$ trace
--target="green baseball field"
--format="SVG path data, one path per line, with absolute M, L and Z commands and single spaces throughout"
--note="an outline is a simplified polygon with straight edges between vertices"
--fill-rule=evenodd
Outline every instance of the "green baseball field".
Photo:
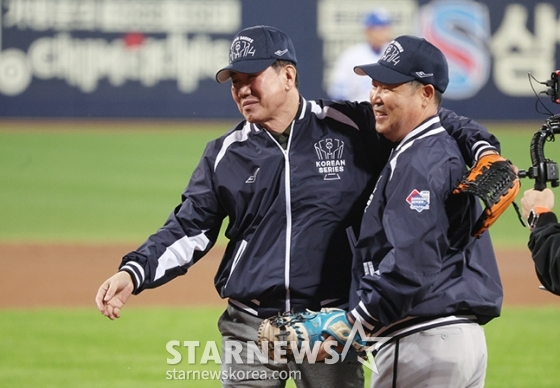
M 223 248 L 224 240 L 186 275 L 162 287 L 131 298 L 119 320 L 109 321 L 96 310 L 94 299 L 98 286 L 116 270 L 122 255 L 134 249 L 162 224 L 175 206 L 208 140 L 225 132 L 233 122 L 80 121 L 0 121 L 0 387 L 54 387 L 58 388 L 91 387 L 219 387 L 217 355 L 209 344 L 215 341 L 219 348 L 220 338 L 216 323 L 225 305 L 216 295 L 212 282 Z M 511 207 L 491 229 L 505 292 L 503 315 L 485 326 L 489 353 L 486 386 L 490 388 L 560 387 L 560 298 L 540 290 L 526 245 L 529 235 Z M 529 146 L 532 136 L 543 123 L 536 122 L 517 124 L 485 124 L 502 141 L 502 153 L 521 169 L 530 167 Z M 547 143 L 544 155 L 555 161 L 560 160 L 560 145 Z M 526 178 L 522 183 L 522 191 L 531 187 L 533 182 Z

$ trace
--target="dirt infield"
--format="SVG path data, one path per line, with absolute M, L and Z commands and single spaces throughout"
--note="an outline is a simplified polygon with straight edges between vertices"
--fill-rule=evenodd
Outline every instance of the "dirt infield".
M 126 245 L 106 245 L 14 244 L 0 244 L 0 263 L 2 267 L 0 274 L 0 308 L 67 307 L 88 307 L 95 308 L 94 297 L 98 287 L 104 280 L 115 272 L 121 256 L 137 247 Z M 152 306 L 157 305 L 178 306 L 225 305 L 225 301 L 219 298 L 213 286 L 213 278 L 222 253 L 220 249 L 215 249 L 191 269 L 187 275 L 179 278 L 157 289 L 145 291 L 139 296 L 130 299 L 128 306 Z M 504 305 L 511 306 L 560 305 L 560 298 L 538 288 L 538 283 L 528 249 L 497 251 L 498 260 L 505 292 Z

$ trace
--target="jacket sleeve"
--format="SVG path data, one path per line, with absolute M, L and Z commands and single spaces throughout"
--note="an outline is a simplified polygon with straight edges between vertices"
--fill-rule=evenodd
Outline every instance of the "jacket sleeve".
M 534 261 L 536 273 L 539 280 L 546 289 L 555 294 L 560 295 L 560 226 L 554 213 L 550 212 L 541 214 L 536 226 L 531 233 L 528 245 Z
M 169 216 L 166 222 L 157 232 L 152 235 L 136 250 L 124 256 L 119 269 L 130 274 L 134 283 L 134 294 L 139 294 L 143 289 L 156 287 L 186 273 L 189 267 L 207 253 L 214 244 L 218 236 L 225 214 L 213 189 L 213 151 L 215 142 L 211 142 L 207 147 L 182 196 L 182 201 Z
M 455 140 L 458 144 L 462 155 L 468 166 L 472 166 L 484 151 L 492 150 L 500 152 L 500 144 L 497 138 L 488 132 L 486 128 L 477 122 L 469 118 L 458 115 L 454 112 L 444 108 L 439 108 L 438 114 L 440 118 L 442 125 L 446 130 Z

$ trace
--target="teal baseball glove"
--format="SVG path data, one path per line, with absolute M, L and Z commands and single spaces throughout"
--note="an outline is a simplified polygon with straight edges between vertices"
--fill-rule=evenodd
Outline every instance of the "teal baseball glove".
M 309 311 L 298 313 L 287 313 L 264 320 L 258 330 L 258 342 L 261 349 L 267 346 L 270 359 L 279 359 L 278 349 L 283 349 L 286 359 L 294 361 L 297 357 L 304 358 L 308 356 L 304 349 L 312 350 L 319 343 L 323 343 L 328 337 L 332 337 L 340 344 L 339 349 L 344 348 L 349 340 L 348 353 L 358 354 L 366 351 L 367 345 L 358 332 L 352 333 L 352 327 L 347 318 L 346 311 L 333 308 L 325 308 L 318 312 Z

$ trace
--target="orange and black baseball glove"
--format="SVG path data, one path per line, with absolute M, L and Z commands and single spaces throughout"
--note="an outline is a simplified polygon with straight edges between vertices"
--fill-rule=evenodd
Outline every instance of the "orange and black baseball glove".
M 496 154 L 484 155 L 476 162 L 475 166 L 466 173 L 454 190 L 453 194 L 467 193 L 472 194 L 481 199 L 485 206 L 483 212 L 476 222 L 471 231 L 472 236 L 477 237 L 486 231 L 501 215 L 505 210 L 514 200 L 520 188 L 520 180 L 511 163 L 500 155 Z

